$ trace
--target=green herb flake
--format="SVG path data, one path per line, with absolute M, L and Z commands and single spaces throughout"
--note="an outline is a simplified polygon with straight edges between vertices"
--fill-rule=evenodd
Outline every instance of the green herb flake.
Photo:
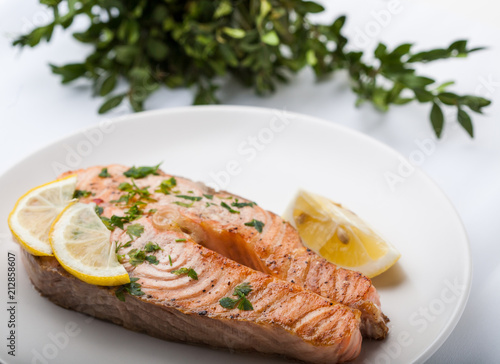
M 77 199 L 84 198 L 88 197 L 92 195 L 92 192 L 89 191 L 76 189 L 74 192 L 73 197 L 73 198 Z
M 187 240 L 185 239 L 175 239 L 175 242 L 184 242 Z
M 235 214 L 233 213 L 240 214 L 240 211 L 235 210 L 230 207 L 227 203 L 223 202 L 221 202 L 221 206 L 229 211 L 229 212 Z
M 171 189 L 177 185 L 177 181 L 176 180 L 174 177 L 171 177 L 171 178 L 167 180 L 163 180 L 159 186 L 155 191 L 156 192 L 162 193 L 166 195 L 171 194 Z
M 188 276 L 189 277 L 194 280 L 198 280 L 198 276 L 195 270 L 191 268 L 187 268 L 183 267 L 176 270 L 171 271 L 171 273 L 178 275 L 182 275 L 187 274 Z
M 159 262 L 156 257 L 157 256 L 151 255 L 149 255 L 145 257 L 146 261 L 148 261 L 149 264 L 158 265 L 159 263 Z
M 144 250 L 149 253 L 151 252 L 155 252 L 163 249 L 159 246 L 159 245 L 152 242 L 149 242 L 145 245 Z
M 174 266 L 173 265 L 172 259 L 170 255 L 168 255 L 170 266 Z
M 263 228 L 265 225 L 264 223 L 258 220 L 253 219 L 253 220 L 244 224 L 246 226 L 254 227 L 259 233 L 262 233 L 263 229 Z
M 126 232 L 130 237 L 132 240 L 134 236 L 136 237 L 140 237 L 144 231 L 144 226 L 140 224 L 134 224 L 127 226 L 126 231 Z
M 233 296 L 238 297 L 234 299 L 233 298 L 227 297 L 222 298 L 219 302 L 221 306 L 227 309 L 233 309 L 237 307 L 240 310 L 248 311 L 253 309 L 251 302 L 247 299 L 247 295 L 253 290 L 249 282 L 245 282 L 237 286 L 236 286 L 233 292 Z
M 194 196 L 180 195 L 176 195 L 176 197 L 186 199 L 192 201 L 199 201 L 203 198 L 199 196 Z
M 102 168 L 101 172 L 97 175 L 102 178 L 107 178 L 111 177 L 111 174 L 108 173 L 108 168 Z
M 119 287 L 115 290 L 115 294 L 117 298 L 121 301 L 125 302 L 125 293 L 129 293 L 130 295 L 137 296 L 141 296 L 145 294 L 141 289 L 142 285 L 136 282 L 140 279 L 138 278 L 130 278 L 130 283 L 125 284 Z
M 203 194 L 204 197 L 208 199 L 213 200 L 213 195 L 207 194 Z
M 248 207 L 252 207 L 256 205 L 256 203 L 252 202 L 238 202 L 238 199 L 235 199 L 235 202 L 232 203 L 231 206 L 239 208 Z
M 116 246 L 115 253 L 119 253 L 118 252 L 121 248 L 130 247 L 132 242 L 132 240 L 129 241 L 124 244 L 121 243 L 117 244 L 116 243 L 118 242 L 115 242 Z
M 193 202 L 189 204 L 177 201 L 176 201 L 172 203 L 174 203 L 174 204 L 184 207 L 189 208 L 193 206 L 194 202 L 193 200 Z
M 125 172 L 124 173 L 125 176 L 130 178 L 137 179 L 144 178 L 148 176 L 149 175 L 158 175 L 158 170 L 161 164 L 161 163 L 155 166 L 146 166 L 136 167 L 134 166 Z

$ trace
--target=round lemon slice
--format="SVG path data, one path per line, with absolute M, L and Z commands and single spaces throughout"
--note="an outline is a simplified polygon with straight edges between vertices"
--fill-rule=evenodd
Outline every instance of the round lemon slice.
M 12 233 L 18 242 L 29 252 L 34 255 L 43 256 L 52 256 L 52 251 L 48 237 L 51 224 L 58 215 L 68 204 L 72 199 L 76 187 L 77 179 L 77 175 L 72 175 L 65 178 L 47 183 L 32 189 L 22 196 L 17 202 L 9 216 L 8 220 L 8 224 Z
M 400 257 L 400 253 L 390 244 L 384 240 L 376 233 L 360 218 L 353 212 L 322 196 L 305 191 L 300 190 L 287 209 L 283 217 L 287 220 L 297 229 L 304 244 L 306 246 L 327 260 L 339 266 L 358 271 L 371 278 L 381 274 L 395 264 Z
M 68 205 L 55 220 L 50 230 L 49 237 L 54 254 L 59 263 L 70 273 L 81 280 L 90 284 L 106 286 L 122 285 L 130 282 L 129 276 L 123 265 L 119 263 L 115 251 L 116 247 L 115 243 L 110 241 L 111 232 L 105 226 L 95 211 L 95 203 L 87 204 L 75 202 Z

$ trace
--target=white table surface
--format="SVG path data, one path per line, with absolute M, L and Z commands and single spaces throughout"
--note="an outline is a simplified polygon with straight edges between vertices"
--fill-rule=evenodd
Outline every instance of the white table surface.
M 470 298 L 462 318 L 445 344 L 429 359 L 428 363 L 500 363 L 500 345 L 498 337 L 500 296 L 500 143 L 500 30 L 498 20 L 499 4 L 488 0 L 464 1 L 439 0 L 419 2 L 399 2 L 400 10 L 372 37 L 363 40 L 359 35 L 381 10 L 387 8 L 389 1 L 341 1 L 329 5 L 327 17 L 344 13 L 350 16 L 346 32 L 362 46 L 372 48 L 380 39 L 391 45 L 410 40 L 420 49 L 446 45 L 455 39 L 468 38 L 474 46 L 488 46 L 489 50 L 477 53 L 465 60 L 450 60 L 422 67 L 422 72 L 443 81 L 455 79 L 457 91 L 480 95 L 496 100 L 483 116 L 474 116 L 476 137 L 471 140 L 453 120 L 447 124 L 442 140 L 436 141 L 428 121 L 428 108 L 417 104 L 396 108 L 386 114 L 377 113 L 368 105 L 359 109 L 354 108 L 355 97 L 348 89 L 345 75 L 339 74 L 330 82 L 314 84 L 312 72 L 303 72 L 286 87 L 280 87 L 278 93 L 268 98 L 260 98 L 232 83 L 222 88 L 221 97 L 225 104 L 263 106 L 290 110 L 316 116 L 360 131 L 385 143 L 408 157 L 418 148 L 417 143 L 429 138 L 436 147 L 420 166 L 440 186 L 456 207 L 469 234 L 474 268 L 474 276 Z M 21 51 L 10 46 L 11 38 L 48 20 L 46 11 L 34 1 L 0 1 L 0 174 L 41 147 L 80 129 L 96 124 L 102 119 L 96 111 L 102 100 L 91 98 L 88 86 L 83 82 L 69 86 L 62 86 L 58 78 L 50 73 L 47 63 L 61 64 L 82 59 L 89 49 L 72 41 L 68 34 L 57 31 L 51 44 Z M 148 110 L 190 105 L 192 94 L 189 90 L 170 91 L 161 90 L 146 103 Z M 121 107 L 107 117 L 130 113 L 127 107 Z

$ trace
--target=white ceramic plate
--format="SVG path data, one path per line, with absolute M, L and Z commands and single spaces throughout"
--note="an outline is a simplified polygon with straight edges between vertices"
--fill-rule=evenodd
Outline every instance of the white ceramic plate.
M 281 359 L 234 353 L 162 341 L 60 308 L 39 295 L 31 285 L 19 258 L 19 248 L 11 239 L 6 222 L 8 213 L 19 196 L 32 187 L 54 179 L 60 171 L 108 163 L 151 165 L 163 161 L 162 168 L 170 173 L 209 183 L 256 201 L 262 206 L 278 213 L 282 212 L 299 186 L 339 201 L 359 214 L 400 250 L 402 257 L 395 267 L 373 280 L 380 293 L 383 310 L 391 319 L 389 337 L 383 342 L 364 342 L 362 352 L 356 363 L 403 363 L 424 362 L 444 342 L 455 326 L 466 304 L 471 282 L 471 262 L 467 238 L 457 213 L 439 188 L 421 171 L 413 168 L 395 151 L 357 132 L 306 116 L 276 110 L 241 107 L 191 107 L 131 115 L 70 136 L 48 146 L 19 163 L 0 178 L 0 225 L 2 277 L 0 284 L 3 300 L 7 300 L 6 266 L 8 250 L 17 254 L 16 326 L 16 358 L 9 356 L 3 343 L 0 357 L 6 363 L 187 363 L 199 362 L 219 364 L 237 360 L 239 364 L 287 362 Z M 8 312 L 2 308 L 0 315 L 3 342 L 8 335 Z

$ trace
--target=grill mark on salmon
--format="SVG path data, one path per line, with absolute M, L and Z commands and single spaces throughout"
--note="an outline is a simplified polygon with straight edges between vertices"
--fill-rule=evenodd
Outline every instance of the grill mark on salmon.
M 240 208 L 234 207 L 239 213 L 231 213 L 220 205 L 223 201 L 229 205 L 237 199 L 241 202 L 251 202 L 241 197 L 225 192 L 216 192 L 202 184 L 176 176 L 177 185 L 174 189 L 183 195 L 202 196 L 206 194 L 214 194 L 213 200 L 204 198 L 200 201 L 194 201 L 192 207 L 188 208 L 174 204 L 174 202 L 193 202 L 178 197 L 174 194 L 166 195 L 154 192 L 162 181 L 173 176 L 160 172 L 159 176 L 150 176 L 135 181 L 139 187 L 149 187 L 149 191 L 158 202 L 148 204 L 148 208 L 167 208 L 176 213 L 172 221 L 177 224 L 198 243 L 246 266 L 299 285 L 329 299 L 360 310 L 362 314 L 361 331 L 365 337 L 376 339 L 384 339 L 388 332 L 387 322 L 388 318 L 382 313 L 378 294 L 370 279 L 357 272 L 335 266 L 303 246 L 296 230 L 278 216 L 257 206 Z M 76 171 L 78 175 L 78 188 L 92 191 L 95 195 L 86 199 L 88 202 L 96 198 L 104 200 L 102 206 L 112 205 L 109 201 L 118 198 L 117 189 L 120 182 L 131 181 L 122 174 L 128 167 L 117 165 L 111 165 L 107 167 L 112 177 L 103 179 L 97 176 L 103 166 L 94 167 Z M 263 232 L 259 234 L 255 228 L 243 225 L 255 219 L 264 222 Z
M 227 258 L 192 241 L 186 233 L 171 231 L 158 231 L 153 225 L 149 216 L 133 221 L 144 226 L 144 233 L 132 242 L 130 247 L 120 249 L 120 254 L 125 254 L 123 264 L 130 276 L 138 278 L 145 296 L 136 297 L 127 295 L 126 302 L 119 301 L 114 294 L 116 288 L 91 285 L 83 282 L 72 276 L 62 268 L 54 257 L 37 257 L 23 251 L 23 259 L 32 282 L 40 292 L 58 305 L 85 313 L 159 338 L 247 351 L 251 350 L 271 354 L 278 354 L 312 363 L 334 363 L 352 360 L 359 354 L 361 346 L 360 312 L 338 303 L 330 301 L 299 286 L 251 269 Z M 254 290 L 247 296 L 255 310 L 249 311 L 223 308 L 219 302 L 220 298 L 231 296 L 234 288 L 243 282 L 249 282 Z M 136 266 L 130 264 L 127 253 L 134 249 L 143 249 L 150 240 L 163 249 L 154 253 L 160 264 L 156 265 L 145 262 Z M 181 267 L 192 267 L 198 274 L 198 280 L 194 280 L 186 275 L 176 275 L 171 272 Z M 125 243 L 131 239 L 122 229 L 115 229 L 110 240 Z M 103 213 L 109 216 L 117 209 L 106 208 Z M 176 239 L 187 239 L 178 243 Z M 173 260 L 170 266 L 169 254 Z

